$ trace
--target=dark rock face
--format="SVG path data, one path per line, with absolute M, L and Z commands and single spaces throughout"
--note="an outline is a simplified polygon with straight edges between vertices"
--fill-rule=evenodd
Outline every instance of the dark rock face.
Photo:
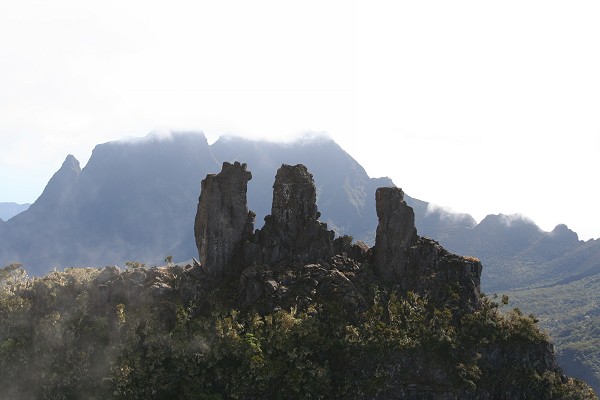
M 435 302 L 439 304 L 453 303 L 463 309 L 473 309 L 478 307 L 480 300 L 480 281 L 482 266 L 478 259 L 462 257 L 449 253 L 433 240 L 419 237 L 414 224 L 414 212 L 403 199 L 403 192 L 400 188 L 392 187 L 388 188 L 379 188 L 376 193 L 376 205 L 379 222 L 377 229 L 376 243 L 373 249 L 374 267 L 376 274 L 388 282 L 395 282 L 405 291 L 411 291 L 428 296 Z
M 253 233 L 255 213 L 248 211 L 246 195 L 248 182 L 251 178 L 251 173 L 246 170 L 246 164 L 224 162 L 222 171 L 218 174 L 209 174 L 203 182 L 195 223 L 195 236 L 201 263 L 204 269 L 211 274 L 220 277 L 233 277 L 240 273 L 242 267 L 254 264 L 267 264 L 272 265 L 280 263 L 299 264 L 323 260 L 333 256 L 333 246 L 334 232 L 327 230 L 326 224 L 318 221 L 319 214 L 316 204 L 316 191 L 313 178 L 304 165 L 289 166 L 284 164 L 278 171 L 273 188 L 272 214 L 265 217 L 265 227 Z
M 481 263 L 477 258 L 459 256 L 451 253 L 446 250 L 436 242 L 430 239 L 419 237 L 407 252 L 407 274 L 398 282 L 404 291 L 411 291 L 430 298 L 435 304 L 444 305 L 453 305 L 462 310 L 473 310 L 479 308 L 481 299 L 480 280 L 482 269 Z
M 376 209 L 379 222 L 376 233 L 376 243 L 374 249 L 375 270 L 378 275 L 387 280 L 401 279 L 409 273 L 407 261 L 407 249 L 411 247 L 417 237 L 417 233 L 414 223 L 414 210 L 405 203 L 403 190 L 395 187 L 377 188 L 376 195 Z
M 273 200 L 271 214 L 266 216 L 264 227 L 256 233 L 254 240 L 256 250 L 252 261 L 270 264 L 282 262 L 299 262 L 303 263 L 326 259 L 333 255 L 333 244 L 334 232 L 327 230 L 327 224 L 317 221 L 321 214 L 317 211 L 316 198 L 316 190 L 313 177 L 303 164 L 292 166 L 283 164 L 277 173 L 273 187 Z
M 238 302 L 243 307 L 250 307 L 262 313 L 270 313 L 282 308 L 287 309 L 294 307 L 302 311 L 306 311 L 310 304 L 317 301 L 326 303 L 335 299 L 344 306 L 346 312 L 350 315 L 366 307 L 367 303 L 363 295 L 362 278 L 359 265 L 353 260 L 346 257 L 336 256 L 324 261 L 291 267 L 281 266 L 259 266 L 255 265 L 247 267 L 240 276 Z
M 252 177 L 251 173 L 246 170 L 246 164 L 237 163 L 232 164 L 224 162 L 220 174 L 210 174 L 202 181 L 201 190 L 195 223 L 195 234 L 197 247 L 202 265 L 209 273 L 222 277 L 230 276 L 236 272 L 244 234 L 253 229 L 253 214 L 248 212 L 246 195 L 247 189 L 247 183 Z

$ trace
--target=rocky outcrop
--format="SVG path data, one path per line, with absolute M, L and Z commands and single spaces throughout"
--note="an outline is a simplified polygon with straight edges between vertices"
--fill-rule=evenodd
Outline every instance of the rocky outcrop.
M 254 215 L 248 211 L 246 194 L 247 188 L 247 183 L 252 177 L 251 173 L 246 170 L 246 164 L 237 163 L 232 164 L 224 162 L 220 174 L 210 174 L 202 181 L 201 190 L 195 223 L 195 235 L 201 263 L 204 269 L 211 274 L 222 277 L 232 276 L 238 269 L 244 235 L 252 232 Z
M 450 253 L 433 240 L 419 237 L 414 224 L 414 212 L 403 199 L 404 194 L 400 188 L 390 187 L 388 188 L 379 188 L 376 193 L 376 205 L 379 224 L 377 228 L 376 243 L 373 249 L 373 260 L 375 273 L 388 282 L 398 284 L 404 292 L 411 291 L 430 298 L 437 304 L 453 305 L 461 309 L 468 310 L 478 307 L 480 300 L 480 280 L 482 268 L 479 259 L 463 257 Z
M 348 315 L 366 307 L 367 303 L 364 296 L 365 290 L 361 285 L 365 282 L 363 272 L 355 261 L 346 257 L 334 256 L 327 261 L 287 267 L 283 266 L 254 265 L 245 268 L 240 277 L 238 302 L 244 308 L 250 308 L 256 310 L 260 313 L 270 313 L 280 309 L 286 309 L 295 308 L 300 311 L 305 312 L 315 301 L 319 303 L 328 303 L 332 301 L 342 305 Z
M 404 291 L 412 291 L 428 298 L 438 305 L 449 306 L 462 311 L 470 311 L 479 308 L 481 299 L 480 282 L 482 267 L 480 260 L 473 257 L 464 257 L 451 253 L 446 250 L 435 241 L 428 238 L 419 237 L 407 252 L 406 275 L 401 279 L 396 281 Z
M 238 275 L 242 266 L 254 264 L 303 263 L 323 260 L 333 256 L 333 246 L 334 232 L 327 229 L 327 225 L 317 220 L 320 216 L 316 204 L 316 190 L 312 176 L 303 165 L 290 166 L 284 164 L 278 171 L 273 188 L 273 202 L 271 214 L 265 217 L 265 226 L 253 233 L 255 213 L 248 211 L 246 197 L 247 183 L 251 178 L 251 173 L 246 170 L 246 164 L 224 162 L 222 171 L 218 174 L 210 174 L 202 182 L 202 190 L 199 201 L 195 224 L 196 243 L 203 268 L 214 276 L 229 277 Z
M 345 235 L 334 240 L 334 232 L 327 229 L 327 225 L 317 220 L 320 216 L 316 204 L 316 190 L 313 178 L 304 165 L 282 165 L 277 173 L 273 187 L 273 200 L 271 214 L 266 216 L 264 227 L 253 233 L 254 213 L 247 209 L 246 196 L 247 184 L 251 177 L 244 164 L 224 163 L 222 171 L 203 180 L 195 227 L 198 250 L 203 270 L 216 277 L 240 279 L 240 299 L 243 304 L 249 305 L 268 295 L 287 293 L 287 280 L 274 278 L 275 267 L 288 271 L 302 270 L 308 264 L 319 265 L 335 280 L 337 267 L 331 267 L 332 259 L 344 260 L 343 264 L 372 268 L 376 276 L 387 284 L 397 286 L 405 293 L 411 291 L 428 298 L 440 305 L 449 305 L 467 310 L 478 308 L 480 298 L 481 263 L 477 259 L 461 257 L 450 253 L 433 240 L 419 237 L 414 224 L 414 211 L 404 202 L 402 189 L 393 187 L 379 188 L 376 193 L 376 207 L 379 220 L 375 245 L 371 250 L 363 243 L 352 244 L 352 238 Z
M 250 261 L 259 263 L 274 264 L 282 262 L 291 263 L 297 262 L 304 263 L 327 259 L 333 255 L 333 246 L 334 232 L 327 229 L 327 225 L 319 221 L 320 214 L 317 209 L 316 200 L 316 190 L 313 178 L 305 166 L 300 164 L 294 166 L 283 164 L 277 173 L 273 187 L 273 200 L 271 214 L 266 216 L 264 227 L 255 234 L 251 251 L 252 257 Z

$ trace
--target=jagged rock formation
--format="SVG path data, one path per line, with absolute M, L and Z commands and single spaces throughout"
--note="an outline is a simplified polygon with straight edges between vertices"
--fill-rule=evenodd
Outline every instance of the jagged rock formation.
M 244 233 L 253 229 L 254 214 L 248 211 L 246 194 L 247 190 L 247 183 L 252 177 L 251 173 L 246 169 L 246 164 L 224 162 L 220 174 L 210 174 L 201 182 L 201 190 L 195 223 L 195 237 L 200 259 L 204 268 L 211 274 L 223 277 L 232 275 L 236 270 L 237 262 L 240 258 L 241 247 Z
M 293 166 L 284 164 L 277 172 L 273 189 L 273 200 L 271 214 L 265 217 L 265 226 L 252 238 L 253 258 L 247 261 L 271 264 L 282 262 L 292 263 L 297 262 L 303 263 L 326 259 L 333 255 L 333 246 L 334 232 L 327 229 L 327 224 L 317 221 L 321 214 L 317 211 L 316 196 L 316 190 L 313 178 L 305 166 L 300 164 Z
M 278 171 L 273 188 L 272 213 L 265 217 L 265 226 L 253 233 L 254 220 L 255 214 L 247 208 L 247 183 L 252 177 L 245 164 L 224 162 L 220 174 L 210 174 L 202 182 L 202 190 L 199 201 L 195 225 L 195 234 L 200 260 L 205 270 L 214 275 L 222 277 L 231 277 L 237 273 L 241 264 L 252 264 L 303 263 L 326 259 L 333 256 L 333 246 L 334 232 L 327 230 L 326 224 L 318 221 L 319 214 L 316 204 L 316 191 L 313 178 L 304 165 L 289 166 L 284 164 Z
M 198 250 L 204 271 L 221 278 L 240 278 L 240 291 L 243 304 L 251 304 L 267 294 L 280 296 L 288 292 L 287 286 L 272 277 L 274 273 L 260 274 L 256 266 L 264 265 L 292 267 L 284 280 L 288 285 L 301 279 L 295 271 L 306 269 L 306 264 L 314 263 L 316 270 L 321 271 L 320 278 L 332 274 L 328 280 L 351 283 L 351 279 L 333 265 L 332 257 L 336 254 L 338 264 L 343 265 L 342 271 L 354 273 L 359 264 L 368 261 L 370 253 L 372 267 L 378 279 L 397 286 L 404 292 L 411 291 L 430 298 L 438 304 L 449 304 L 466 309 L 478 308 L 480 298 L 480 279 L 482 267 L 478 259 L 460 257 L 450 253 L 433 240 L 419 237 L 414 224 L 414 211 L 403 201 L 403 191 L 398 188 L 379 188 L 376 193 L 376 206 L 379 222 L 375 247 L 369 249 L 362 243 L 352 244 L 349 237 L 334 238 L 334 232 L 327 229 L 327 225 L 317 220 L 320 216 L 316 204 L 316 191 L 313 178 L 304 165 L 282 165 L 277 173 L 273 187 L 273 200 L 271 214 L 266 216 L 264 228 L 252 233 L 255 213 L 248 211 L 246 200 L 247 183 L 252 177 L 245 164 L 234 164 L 224 163 L 222 171 L 203 180 L 195 227 Z M 303 275 L 304 280 L 311 279 L 313 268 Z M 357 305 L 365 302 L 356 299 L 352 303 Z M 356 268 L 347 268 L 353 264 Z
M 419 237 L 415 226 L 413 209 L 403 200 L 404 194 L 399 187 L 377 188 L 376 195 L 376 205 L 379 222 L 377 229 L 376 243 L 373 249 L 374 269 L 379 276 L 389 282 L 395 282 L 405 291 L 412 291 L 431 298 L 437 304 L 445 304 L 456 301 L 458 307 L 465 309 L 477 308 L 480 301 L 480 280 L 482 269 L 480 260 L 470 257 L 463 257 L 450 253 L 433 240 Z

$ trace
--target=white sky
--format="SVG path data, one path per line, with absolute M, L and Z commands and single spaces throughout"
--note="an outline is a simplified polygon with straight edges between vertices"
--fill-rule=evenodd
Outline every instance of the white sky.
M 203 130 L 212 141 L 224 133 L 285 140 L 306 131 L 326 131 L 367 169 L 371 176 L 388 175 L 410 195 L 481 218 L 490 213 L 523 213 L 547 231 L 564 222 L 584 239 L 600 237 L 600 190 L 597 185 L 600 127 L 600 1 L 388 1 L 227 1 L 140 1 L 23 0 L 2 2 L 0 17 L 0 201 L 33 202 L 69 152 L 85 165 L 95 144 L 130 136 L 143 136 L 157 127 Z

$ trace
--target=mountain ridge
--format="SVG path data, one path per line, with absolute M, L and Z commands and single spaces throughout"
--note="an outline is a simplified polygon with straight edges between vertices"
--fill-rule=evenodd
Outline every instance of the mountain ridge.
M 30 207 L 31 203 L 27 203 L 21 204 L 14 202 L 0 202 L 0 221 L 5 222 L 13 217 L 26 210 Z

